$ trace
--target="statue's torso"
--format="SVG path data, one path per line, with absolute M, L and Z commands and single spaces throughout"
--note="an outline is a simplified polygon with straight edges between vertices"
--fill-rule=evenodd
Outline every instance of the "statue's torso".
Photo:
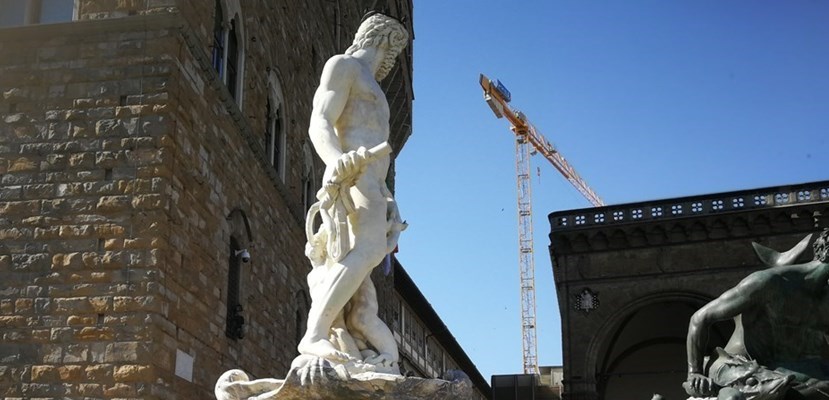
M 789 271 L 783 273 L 766 277 L 769 281 L 761 295 L 764 300 L 750 310 L 743 313 L 740 319 L 741 329 L 735 330 L 735 334 L 740 334 L 747 354 L 764 365 L 772 366 L 804 359 L 824 358 L 827 353 L 827 344 L 825 335 L 829 329 L 829 306 L 825 289 L 816 293 L 805 290 L 803 274 L 796 271 Z
M 367 68 L 361 67 L 349 93 L 348 99 L 336 126 L 344 151 L 356 150 L 362 146 L 369 149 L 389 139 L 389 106 L 384 93 L 372 74 Z M 384 181 L 389 165 L 389 157 L 381 157 L 368 164 L 363 177 L 374 180 Z

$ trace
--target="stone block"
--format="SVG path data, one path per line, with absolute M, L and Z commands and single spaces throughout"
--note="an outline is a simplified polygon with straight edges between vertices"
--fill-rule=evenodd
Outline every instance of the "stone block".
M 164 199 L 162 195 L 156 194 L 146 194 L 144 195 L 138 195 L 133 197 L 132 202 L 132 206 L 137 210 L 146 210 L 157 209 L 162 207 L 164 203 Z
M 5 329 L 13 328 L 17 328 L 26 326 L 26 318 L 22 316 L 16 315 L 4 315 L 0 317 L 0 328 Z M 10 306 L 12 304 L 10 300 L 9 302 Z
M 72 328 L 52 328 L 50 334 L 50 340 L 53 342 L 70 342 L 73 338 L 73 332 Z
M 91 237 L 94 233 L 94 228 L 90 225 L 61 225 L 59 231 L 59 237 L 63 239 L 72 239 L 87 238 Z
M 90 313 L 93 311 L 88 299 L 85 297 L 75 297 L 71 298 L 57 298 L 53 299 L 54 307 L 54 311 L 58 313 Z
M 152 382 L 154 375 L 153 370 L 151 366 L 143 365 L 122 365 L 120 366 L 116 366 L 114 370 L 113 377 L 116 382 Z
M 110 328 L 89 327 L 85 327 L 75 334 L 76 339 L 80 341 L 110 341 L 114 339 L 114 331 Z
M 18 240 L 22 239 L 27 236 L 26 234 L 26 230 L 22 230 L 17 228 L 12 228 L 8 229 L 0 229 L 0 240 Z
M 64 347 L 62 363 L 68 364 L 75 363 L 85 363 L 89 362 L 89 357 L 90 351 L 87 345 L 83 344 L 71 344 Z
M 47 382 L 56 380 L 58 378 L 57 367 L 52 365 L 34 365 L 31 369 L 31 380 L 34 382 Z
M 26 215 L 36 215 L 40 207 L 39 201 L 11 201 L 9 202 L 0 202 L 0 214 L 6 217 Z
M 70 155 L 68 161 L 69 166 L 75 168 L 92 168 L 95 163 L 95 155 L 92 153 L 76 153 Z
M 79 196 L 84 194 L 84 190 L 81 183 L 62 183 L 57 185 L 56 190 L 56 196 L 60 197 Z
M 126 342 L 120 342 L 108 344 L 106 350 L 104 357 L 104 362 L 133 362 L 145 360 L 148 353 L 145 345 L 139 342 L 133 341 Z
M 99 212 L 106 213 L 113 213 L 122 212 L 128 210 L 132 207 L 130 196 L 122 195 L 118 195 L 114 196 L 103 196 L 99 198 L 96 208 Z
M 95 162 L 96 166 L 100 168 L 112 168 L 120 166 L 126 163 L 126 158 L 122 152 L 102 151 L 96 153 L 96 157 Z
M 14 303 L 12 299 L 2 299 L 4 300 L 0 300 L 0 314 L 7 315 L 15 314 L 14 313 Z
M 74 325 L 88 326 L 93 325 L 96 323 L 97 318 L 89 315 L 72 315 L 67 318 L 67 324 L 71 326 Z
M 57 367 L 57 372 L 60 379 L 63 383 L 75 382 L 79 380 L 83 377 L 83 367 L 76 365 L 64 365 Z
M 49 341 L 51 332 L 50 329 L 33 329 L 31 333 L 32 333 L 31 337 L 33 343 L 45 343 Z
M 41 349 L 41 362 L 45 364 L 58 364 L 62 362 L 63 348 L 61 345 L 49 344 L 45 344 Z
M 28 298 L 19 298 L 14 301 L 15 307 L 15 313 L 20 314 L 24 314 L 29 313 L 33 311 L 34 299 Z
M 92 307 L 94 312 L 101 314 L 112 310 L 112 297 L 106 296 L 95 296 L 89 298 L 89 302 Z
M 104 388 L 104 396 L 108 398 L 138 397 L 137 389 L 132 385 L 121 383 L 117 383 L 113 385 L 106 385 Z
M 112 379 L 113 375 L 113 366 L 108 364 L 97 364 L 95 365 L 90 365 L 85 367 L 85 376 L 88 381 L 99 382 L 104 382 Z
M 32 364 L 37 362 L 38 356 L 38 352 L 37 345 L 31 344 L 0 343 L 0 364 L 10 364 L 17 363 L 24 364 L 28 363 Z
M 77 394 L 84 397 L 89 398 L 98 398 L 103 397 L 103 385 L 96 383 L 82 383 L 77 386 Z
M 95 127 L 95 133 L 97 137 L 104 136 L 119 136 L 124 135 L 127 133 L 125 128 L 119 119 L 104 119 L 96 122 Z
M 22 200 L 23 192 L 21 184 L 14 186 L 8 186 L 0 187 L 0 201 L 5 201 Z M 0 173 L 4 173 L 1 170 Z

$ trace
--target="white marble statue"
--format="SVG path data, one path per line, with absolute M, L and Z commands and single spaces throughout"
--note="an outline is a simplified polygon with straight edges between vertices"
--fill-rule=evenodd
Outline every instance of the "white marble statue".
M 319 201 L 309 210 L 307 226 L 308 241 L 306 252 L 314 267 L 308 278 L 312 302 L 306 332 L 298 346 L 300 356 L 297 361 L 321 358 L 335 363 L 368 365 L 373 372 L 398 373 L 398 351 L 392 332 L 377 316 L 377 298 L 370 274 L 396 246 L 399 234 L 405 227 L 399 216 L 396 204 L 385 182 L 390 163 L 389 130 L 389 105 L 378 83 L 392 68 L 397 56 L 408 42 L 408 33 L 399 21 L 381 14 L 372 14 L 362 23 L 351 46 L 342 54 L 330 58 L 323 69 L 320 84 L 314 96 L 309 135 L 316 151 L 326 165 L 322 188 L 317 195 Z M 318 212 L 323 223 L 318 232 L 311 231 Z
M 266 378 L 253 380 L 242 370 L 234 369 L 226 372 L 216 381 L 215 392 L 217 400 L 294 400 L 314 398 L 405 400 L 469 399 L 475 397 L 471 381 L 461 373 L 450 381 L 400 376 L 399 354 L 392 332 L 377 316 L 378 306 L 375 288 L 370 278 L 371 271 L 385 260 L 387 267 L 399 235 L 406 225 L 400 218 L 395 201 L 385 182 L 390 163 L 389 128 L 389 105 L 378 83 L 393 67 L 396 57 L 408 42 L 408 33 L 399 21 L 381 14 L 373 14 L 364 20 L 345 54 L 332 57 L 325 65 L 319 87 L 315 93 L 309 131 L 311 140 L 317 152 L 326 165 L 322 188 L 317 195 L 319 201 L 309 209 L 306 225 L 307 242 L 305 252 L 314 267 L 307 277 L 312 302 L 305 334 L 298 346 L 299 353 L 285 379 Z M 317 214 L 323 222 L 318 230 L 314 231 Z

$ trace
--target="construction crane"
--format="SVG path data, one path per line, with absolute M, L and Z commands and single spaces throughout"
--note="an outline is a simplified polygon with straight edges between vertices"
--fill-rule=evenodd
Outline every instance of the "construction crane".
M 518 207 L 519 253 L 523 357 L 523 370 L 525 374 L 538 374 L 536 330 L 536 318 L 534 262 L 530 167 L 531 148 L 546 158 L 591 204 L 598 207 L 605 205 L 601 199 L 578 174 L 575 170 L 545 137 L 537 131 L 522 112 L 512 108 L 508 104 L 511 100 L 511 93 L 498 81 L 493 82 L 481 73 L 479 80 L 487 103 L 498 118 L 506 117 L 516 138 L 516 163 Z

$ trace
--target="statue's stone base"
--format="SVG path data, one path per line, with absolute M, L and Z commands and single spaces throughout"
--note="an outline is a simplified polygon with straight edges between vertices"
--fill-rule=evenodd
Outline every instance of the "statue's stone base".
M 220 377 L 215 386 L 216 400 L 305 400 L 312 399 L 325 400 L 329 399 L 348 400 L 402 400 L 475 399 L 475 391 L 469 378 L 459 371 L 457 378 L 450 381 L 438 379 L 426 379 L 374 372 L 362 372 L 353 374 L 354 369 L 341 365 L 333 365 L 326 360 L 316 359 L 315 361 L 291 369 L 284 380 L 267 378 L 250 381 L 246 373 L 240 370 L 229 370 Z

